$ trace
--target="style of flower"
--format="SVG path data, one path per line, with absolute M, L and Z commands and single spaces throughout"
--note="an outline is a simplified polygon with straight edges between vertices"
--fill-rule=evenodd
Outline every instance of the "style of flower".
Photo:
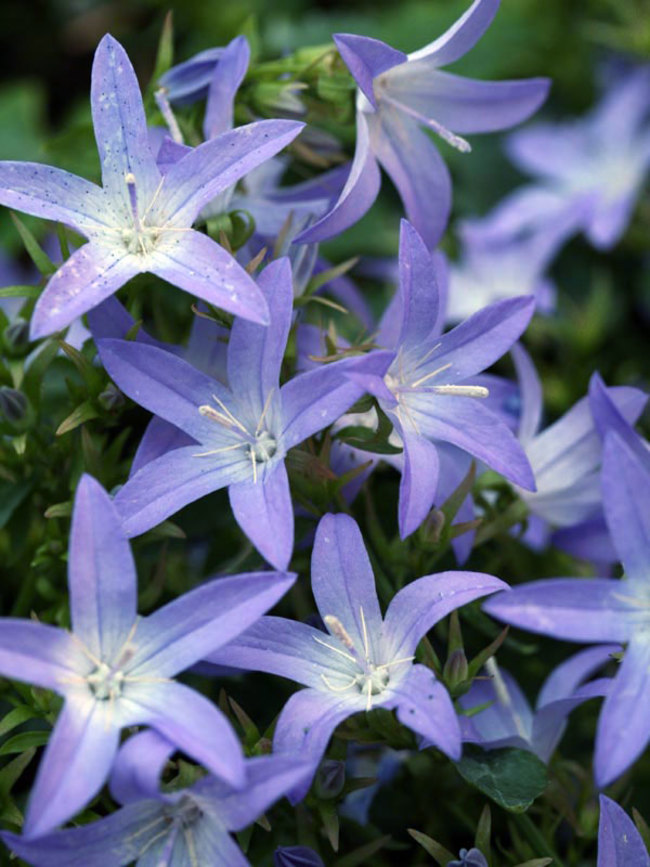
M 634 823 L 623 809 L 614 801 L 601 793 L 599 800 L 600 806 L 600 815 L 598 833 L 598 856 L 597 867 L 650 867 L 650 857 L 642 837 Z
M 412 582 L 394 596 L 383 619 L 379 606 L 371 567 L 357 523 L 349 516 L 328 514 L 321 519 L 316 532 L 312 560 L 312 591 L 327 632 L 280 617 L 266 617 L 221 651 L 208 655 L 209 662 L 249 670 L 265 671 L 295 680 L 308 688 L 293 694 L 278 718 L 274 738 L 275 751 L 303 757 L 316 768 L 337 725 L 351 715 L 379 707 L 396 709 L 399 721 L 456 760 L 460 755 L 460 728 L 450 695 L 428 667 L 412 663 L 418 642 L 434 624 L 455 609 L 482 596 L 507 587 L 501 580 L 481 573 L 449 572 L 426 576 Z M 308 790 L 309 780 L 290 794 L 298 801 Z
M 242 785 L 237 788 L 211 775 L 205 776 L 188 788 L 162 792 L 160 788 L 160 778 L 165 765 L 176 747 L 151 729 L 129 739 L 118 754 L 110 783 L 112 796 L 123 806 L 111 815 L 80 827 L 61 830 L 30 840 L 8 833 L 1 837 L 11 850 L 36 867 L 121 867 L 135 862 L 160 867 L 182 867 L 186 865 L 203 865 L 211 867 L 250 867 L 250 863 L 229 834 L 244 829 L 305 776 L 308 769 L 294 758 L 272 756 L 247 759 L 242 764 L 243 774 Z
M 545 682 L 539 694 L 534 712 L 514 678 L 493 659 L 486 665 L 487 678 L 475 680 L 468 692 L 459 698 L 459 703 L 465 711 L 488 705 L 478 713 L 460 719 L 464 741 L 475 743 L 487 749 L 497 749 L 510 746 L 531 751 L 547 764 L 566 729 L 567 715 L 589 698 L 606 695 L 611 682 L 607 677 L 584 683 L 588 678 L 611 658 L 611 654 L 620 650 L 618 644 L 587 649 L 576 654 L 557 667 Z
M 295 576 L 279 573 L 254 573 L 213 580 L 187 593 L 149 616 L 141 617 L 136 614 L 137 582 L 132 556 L 111 499 L 91 476 L 83 476 L 78 486 L 73 509 L 68 575 L 72 632 L 30 620 L 3 618 L 0 622 L 0 674 L 58 692 L 66 700 L 42 759 L 27 810 L 23 832 L 29 839 L 48 832 L 80 811 L 98 792 L 109 773 L 118 748 L 120 730 L 133 725 L 150 725 L 189 755 L 236 788 L 245 785 L 244 761 L 240 743 L 225 717 L 208 699 L 172 678 L 239 633 L 273 605 L 292 584 Z
M 65 171 L 35 163 L 0 162 L 0 203 L 34 215 L 65 223 L 88 239 L 51 278 L 36 305 L 31 324 L 32 339 L 57 331 L 105 299 L 138 273 L 150 272 L 217 306 L 260 323 L 268 321 L 268 311 L 254 281 L 223 247 L 190 227 L 205 204 L 253 168 L 277 153 L 299 133 L 303 124 L 287 121 L 264 121 L 235 129 L 186 153 L 162 174 L 151 151 L 142 100 L 133 68 L 122 46 L 107 34 L 98 46 L 93 63 L 91 105 L 102 170 L 103 188 Z
M 451 204 L 451 180 L 448 170 L 437 149 L 421 127 L 432 130 L 444 141 L 463 152 L 470 151 L 470 144 L 460 135 L 506 129 L 526 119 L 539 108 L 548 93 L 549 81 L 545 79 L 494 82 L 472 80 L 441 71 L 441 67 L 456 61 L 470 50 L 487 30 L 499 6 L 499 0 L 475 0 L 471 7 L 438 39 L 409 56 L 376 39 L 348 34 L 339 34 L 334 37 L 338 50 L 358 85 L 356 150 L 347 181 L 336 204 L 329 213 L 299 236 L 300 241 L 316 241 L 331 237 L 355 223 L 371 206 L 380 188 L 379 163 L 391 178 L 401 196 L 407 216 L 431 249 L 437 245 L 447 225 Z
M 504 300 L 482 310 L 449 332 L 442 334 L 444 311 L 440 306 L 432 259 L 421 238 L 409 223 L 402 221 L 400 240 L 400 287 L 384 319 L 386 327 L 378 336 L 379 345 L 390 346 L 394 354 L 389 369 L 383 377 L 354 371 L 348 375 L 377 398 L 382 409 L 390 418 L 403 444 L 404 452 L 399 504 L 399 528 L 402 539 L 413 532 L 428 514 L 435 500 L 440 472 L 440 463 L 436 441 L 447 442 L 478 458 L 519 486 L 534 490 L 534 479 L 526 456 L 500 414 L 490 407 L 481 405 L 481 400 L 489 397 L 489 387 L 476 376 L 503 355 L 526 328 L 534 309 L 534 299 L 527 297 Z
M 530 211 L 530 219 L 537 215 L 540 220 L 554 220 L 562 211 L 579 205 L 583 206 L 582 229 L 592 245 L 599 249 L 609 249 L 617 243 L 627 227 L 650 164 L 650 66 L 630 70 L 611 84 L 598 106 L 583 119 L 559 123 L 543 123 L 513 134 L 509 139 L 507 149 L 512 160 L 521 169 L 537 177 L 537 184 L 521 191 L 517 209 Z
M 594 765 L 597 784 L 602 787 L 613 781 L 629 767 L 644 750 L 650 738 L 650 450 L 621 415 L 603 387 L 596 380 L 592 385 L 592 398 L 598 405 L 597 413 L 603 425 L 604 439 L 602 470 L 602 490 L 605 515 L 615 549 L 624 568 L 624 579 L 586 579 L 556 578 L 524 584 L 486 603 L 485 610 L 499 619 L 519 627 L 569 641 L 596 643 L 620 642 L 626 644 L 624 658 L 603 705 L 597 729 Z
M 546 547 L 552 528 L 565 528 L 561 544 L 571 546 L 572 537 L 581 537 L 586 525 L 593 526 L 594 521 L 602 522 L 602 500 L 600 478 L 602 445 L 593 409 L 593 397 L 580 399 L 564 416 L 540 432 L 543 409 L 542 385 L 531 358 L 521 345 L 517 344 L 511 349 L 520 385 L 521 411 L 518 436 L 532 467 L 536 483 L 536 491 L 532 492 L 520 489 L 516 491 L 529 509 L 529 531 L 525 538 L 534 547 Z M 611 387 L 606 390 L 608 398 L 628 423 L 634 424 L 643 411 L 649 397 L 638 389 L 629 387 Z M 598 381 L 598 388 L 606 389 L 595 373 L 592 386 Z
M 382 373 L 391 359 L 383 352 L 329 364 L 295 377 L 280 387 L 280 371 L 292 318 L 293 289 L 288 259 L 272 262 L 259 277 L 259 286 L 270 307 L 271 321 L 267 328 L 237 319 L 233 325 L 228 350 L 228 388 L 163 349 L 135 342 L 108 340 L 98 342 L 103 364 L 121 389 L 132 398 L 191 437 L 195 444 L 173 449 L 141 467 L 116 495 L 115 503 L 129 537 L 144 532 L 184 506 L 210 492 L 228 486 L 230 500 L 236 520 L 264 557 L 278 568 L 286 568 L 293 550 L 293 511 L 284 459 L 288 450 L 337 419 L 363 393 L 363 387 L 344 376 L 351 368 Z

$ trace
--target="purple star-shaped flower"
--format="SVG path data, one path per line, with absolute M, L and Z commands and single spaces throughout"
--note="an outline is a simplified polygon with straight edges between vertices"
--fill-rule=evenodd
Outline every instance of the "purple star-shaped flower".
M 489 397 L 489 386 L 476 376 L 503 355 L 526 328 L 535 307 L 534 298 L 524 297 L 505 300 L 482 310 L 449 332 L 442 334 L 444 311 L 440 306 L 432 257 L 416 231 L 407 221 L 402 221 L 400 240 L 400 288 L 384 318 L 378 342 L 393 349 L 393 361 L 383 377 L 356 372 L 349 374 L 377 398 L 382 409 L 388 414 L 403 442 L 404 456 L 399 505 L 399 526 L 402 539 L 413 532 L 428 514 L 435 500 L 440 470 L 436 441 L 451 443 L 482 461 L 521 487 L 534 490 L 534 478 L 523 450 L 499 413 L 490 407 L 481 405 L 481 399 Z
M 344 376 L 350 368 L 382 373 L 391 359 L 383 352 L 326 365 L 293 378 L 280 388 L 280 371 L 292 318 L 293 287 L 288 259 L 272 262 L 259 277 L 259 286 L 270 307 L 271 321 L 268 328 L 236 319 L 228 347 L 228 388 L 163 349 L 134 342 L 107 340 L 98 342 L 102 360 L 119 387 L 132 398 L 183 432 L 182 445 L 141 466 L 114 498 L 128 536 L 144 532 L 187 504 L 226 485 L 236 520 L 264 557 L 278 568 L 286 568 L 293 550 L 293 511 L 284 459 L 288 450 L 338 418 L 363 393 L 363 387 Z M 188 434 L 196 444 L 186 445 Z
M 292 696 L 276 722 L 274 750 L 300 756 L 311 762 L 315 770 L 337 725 L 350 715 L 380 707 L 396 710 L 400 722 L 455 759 L 460 756 L 460 727 L 450 696 L 429 668 L 413 662 L 416 645 L 431 627 L 457 607 L 507 586 L 499 579 L 482 573 L 449 572 L 421 577 L 396 593 L 382 619 L 372 570 L 357 523 L 346 515 L 329 515 L 322 518 L 317 528 L 312 559 L 312 590 L 327 633 L 302 623 L 276 617 L 265 617 L 226 648 L 208 656 L 210 662 L 244 669 L 271 672 L 294 680 L 308 687 Z M 307 792 L 308 781 L 291 794 L 296 801 Z
M 522 346 L 518 344 L 511 349 L 520 385 L 521 407 L 518 436 L 532 467 L 536 483 L 536 492 L 519 490 L 518 493 L 530 510 L 531 516 L 546 527 L 575 527 L 602 514 L 602 499 L 600 481 L 602 445 L 593 413 L 593 402 L 586 397 L 580 400 L 563 416 L 545 429 L 540 430 L 543 412 L 542 385 L 531 358 Z M 633 425 L 643 411 L 649 397 L 638 389 L 624 386 L 607 388 L 608 399 L 627 422 Z M 548 529 L 541 535 L 548 536 Z
M 449 144 L 465 152 L 471 148 L 458 134 L 496 131 L 511 127 L 530 116 L 544 102 L 550 86 L 547 79 L 494 82 L 472 80 L 441 71 L 442 67 L 457 60 L 469 51 L 487 30 L 499 6 L 499 0 L 476 0 L 467 12 L 440 37 L 420 50 L 407 55 L 376 39 L 348 34 L 338 34 L 334 38 L 341 55 L 358 84 L 356 150 L 347 181 L 333 210 L 299 236 L 300 241 L 322 240 L 337 234 L 357 221 L 374 202 L 380 187 L 379 163 L 384 168 L 399 191 L 408 217 L 431 249 L 436 246 L 445 231 L 451 205 L 451 180 L 448 170 L 437 149 L 421 127 L 431 130 Z
M 485 668 L 489 679 L 475 680 L 468 692 L 459 699 L 459 704 L 466 710 L 488 705 L 485 709 L 470 717 L 460 717 L 464 741 L 476 743 L 487 749 L 497 749 L 509 746 L 531 751 L 547 764 L 565 731 L 568 714 L 589 698 L 606 695 L 611 681 L 605 677 L 586 683 L 583 682 L 611 658 L 611 654 L 620 650 L 618 644 L 582 650 L 557 667 L 544 683 L 533 711 L 515 679 L 492 659 Z
M 600 814 L 598 834 L 598 856 L 597 867 L 650 867 L 650 857 L 642 837 L 634 823 L 623 809 L 614 801 L 604 795 L 600 795 Z
M 622 663 L 602 708 L 596 736 L 595 775 L 599 786 L 606 786 L 625 771 L 644 750 L 650 738 L 650 450 L 621 415 L 602 384 L 594 378 L 590 391 L 596 417 L 604 435 L 602 482 L 603 504 L 612 540 L 625 571 L 624 579 L 586 579 L 556 578 L 523 585 L 486 603 L 485 610 L 501 620 L 526 629 L 569 641 L 606 643 L 621 642 L 627 645 Z
M 112 795 L 123 807 L 107 817 L 81 827 L 61 830 L 33 840 L 7 833 L 1 836 L 9 848 L 29 863 L 43 867 L 123 867 L 135 861 L 141 866 L 174 867 L 193 865 L 205 867 L 250 867 L 250 863 L 228 833 L 247 827 L 307 774 L 309 769 L 294 758 L 273 756 L 248 759 L 243 764 L 243 783 L 238 789 L 213 776 L 205 776 L 189 788 L 164 792 L 160 790 L 160 778 L 166 762 L 176 747 L 153 731 L 145 731 L 128 740 L 118 754 L 110 783 Z
M 242 749 L 236 735 L 220 711 L 202 695 L 171 679 L 247 627 L 286 593 L 295 576 L 275 573 L 246 574 L 214 580 L 194 589 L 145 618 L 136 615 L 137 583 L 132 556 L 111 499 L 91 476 L 84 476 L 78 485 L 73 511 L 68 570 L 72 632 L 34 621 L 6 618 L 0 619 L 0 674 L 58 692 L 66 700 L 40 765 L 27 811 L 23 833 L 30 838 L 47 832 L 77 813 L 98 792 L 111 768 L 123 728 L 138 724 L 150 725 L 184 751 L 235 787 L 245 785 Z
M 96 138 L 101 162 L 103 188 L 65 171 L 35 163 L 0 162 L 0 203 L 34 215 L 65 223 L 89 239 L 52 277 L 36 304 L 31 325 L 32 339 L 52 333 L 101 302 L 138 273 L 150 272 L 213 304 L 257 322 L 267 322 L 268 310 L 253 280 L 225 249 L 191 226 L 204 205 L 254 167 L 277 153 L 299 133 L 303 124 L 287 121 L 263 121 L 233 130 L 188 152 L 162 175 L 151 150 L 142 100 L 133 68 L 122 46 L 107 34 L 98 45 L 93 64 L 91 102 Z
M 529 213 L 527 219 L 556 220 L 561 213 L 577 206 L 582 207 L 582 227 L 589 241 L 598 249 L 608 249 L 615 245 L 625 231 L 650 164 L 650 66 L 633 69 L 621 76 L 608 89 L 600 104 L 584 119 L 560 123 L 539 124 L 510 136 L 508 144 L 509 155 L 519 168 L 536 176 L 539 183 L 520 191 L 516 211 Z

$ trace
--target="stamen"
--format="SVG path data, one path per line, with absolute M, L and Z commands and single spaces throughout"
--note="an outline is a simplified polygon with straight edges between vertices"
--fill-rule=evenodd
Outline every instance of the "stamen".
M 208 404 L 199 406 L 198 410 L 201 415 L 206 416 L 212 420 L 229 428 L 236 427 L 243 432 L 246 436 L 251 436 L 246 428 L 232 413 L 219 397 L 213 394 L 212 397 L 223 412 L 219 412 Z
M 408 657 L 402 658 L 386 663 L 374 666 L 376 672 L 396 665 L 403 664 L 408 662 L 412 662 L 415 658 L 415 656 L 410 656 Z
M 160 193 L 164 183 L 165 176 L 163 175 L 156 189 L 152 198 L 143 214 L 143 221 L 145 220 L 150 211 L 154 205 Z M 165 231 L 192 231 L 188 228 L 171 228 L 165 228 Z M 160 231 L 160 229 L 155 229 L 155 231 Z
M 341 622 L 335 615 L 325 615 L 323 619 L 330 633 L 336 637 L 347 647 L 351 650 L 355 651 L 355 647 L 354 643 Z
M 332 684 L 326 675 L 322 674 L 320 676 L 328 688 L 329 689 L 334 692 L 344 692 L 348 690 L 355 685 L 359 681 L 360 675 L 352 677 L 350 683 L 344 686 L 336 686 Z
M 272 396 L 275 389 L 273 386 L 269 392 L 266 399 L 262 412 L 255 431 L 256 436 L 260 433 L 265 417 L 270 405 Z
M 313 640 L 325 647 L 331 651 L 340 655 L 352 662 L 356 663 L 357 661 L 356 657 L 349 654 L 339 648 L 332 646 L 325 641 L 316 636 L 312 636 Z
M 455 134 L 438 122 L 430 118 L 426 118 L 418 112 L 412 109 L 403 103 L 393 99 L 384 91 L 382 91 L 382 98 L 391 103 L 397 108 L 418 121 L 419 123 L 427 126 L 439 135 L 442 139 L 462 153 L 467 153 L 471 151 L 471 145 L 463 138 Z
M 445 364 L 433 371 L 429 373 L 417 380 L 408 387 L 412 388 L 416 388 L 418 387 L 428 380 L 434 377 L 440 373 L 448 369 L 452 366 L 451 362 Z
M 203 457 L 226 452 L 244 447 L 245 447 L 245 443 L 238 442 L 228 446 L 215 449 L 211 450 L 201 453 L 197 453 L 192 456 L 196 457 Z
M 254 484 L 257 484 L 257 463 L 254 451 L 252 445 L 249 449 L 249 453 L 251 460 L 252 464 L 253 476 Z
M 360 614 L 365 655 L 365 660 L 368 664 L 370 660 L 369 646 L 367 630 L 363 608 L 364 607 L 360 606 Z
M 433 386 L 432 390 L 440 394 L 445 394 L 478 398 L 487 398 L 489 395 L 489 390 L 483 386 L 460 385 L 440 385 L 438 386 Z
M 366 708 L 366 712 L 370 712 L 372 705 L 372 679 L 367 677 L 367 695 Z

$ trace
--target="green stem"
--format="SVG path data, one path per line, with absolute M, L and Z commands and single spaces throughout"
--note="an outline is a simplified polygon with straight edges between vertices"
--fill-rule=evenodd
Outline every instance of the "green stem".
M 535 857 L 549 857 L 553 858 L 553 867 L 564 867 L 563 863 L 553 848 L 548 842 L 527 814 L 523 813 L 513 814 L 513 818 L 536 851 Z

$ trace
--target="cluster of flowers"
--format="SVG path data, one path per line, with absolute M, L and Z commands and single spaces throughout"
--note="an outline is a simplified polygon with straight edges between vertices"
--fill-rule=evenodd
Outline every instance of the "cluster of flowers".
M 580 229 L 600 248 L 614 244 L 625 227 L 650 158 L 646 69 L 615 85 L 594 117 L 559 132 L 548 124 L 514 135 L 509 146 L 516 163 L 542 177 L 463 230 L 464 258 L 451 268 L 434 249 L 448 226 L 451 177 L 426 128 L 460 151 L 470 151 L 462 135 L 506 129 L 529 117 L 547 97 L 547 80 L 477 82 L 441 70 L 473 47 L 493 20 L 499 0 L 478 0 L 442 37 L 409 56 L 375 39 L 339 34 L 335 45 L 358 86 L 356 150 L 352 164 L 291 187 L 279 184 L 287 163 L 276 155 L 307 130 L 297 120 L 263 120 L 233 128 L 233 101 L 248 68 L 248 44 L 243 37 L 173 68 L 163 78 L 157 100 L 170 130 L 148 128 L 138 83 L 126 52 L 110 35 L 103 38 L 94 57 L 91 104 L 104 186 L 36 163 L 0 162 L 0 203 L 66 225 L 87 239 L 53 275 L 36 303 L 30 326 L 33 340 L 63 330 L 85 313 L 102 364 L 121 391 L 153 414 L 127 480 L 112 499 L 89 474 L 78 485 L 73 510 L 68 569 L 71 632 L 32 620 L 4 618 L 0 624 L 0 673 L 63 695 L 65 703 L 39 766 L 21 835 L 2 834 L 9 848 L 34 865 L 248 864 L 232 837 L 284 794 L 295 804 L 306 796 L 334 729 L 352 714 L 385 707 L 416 735 L 419 743 L 459 760 L 462 742 L 526 748 L 548 762 L 572 709 L 592 696 L 605 696 L 596 738 L 595 773 L 599 787 L 614 781 L 638 758 L 650 738 L 650 450 L 634 429 L 648 396 L 631 387 L 608 388 L 595 373 L 587 396 L 554 424 L 541 431 L 542 389 L 532 361 L 518 341 L 537 308 L 548 309 L 553 293 L 542 273 L 566 238 Z M 497 577 L 466 570 L 415 578 L 397 593 L 382 616 L 371 565 L 356 521 L 344 513 L 323 516 L 314 535 L 311 586 L 320 617 L 317 626 L 265 614 L 293 586 L 294 510 L 285 463 L 289 450 L 328 427 L 375 430 L 389 420 L 391 449 L 380 455 L 340 438 L 332 443 L 331 466 L 342 473 L 357 468 L 343 494 L 350 502 L 381 459 L 400 472 L 398 527 L 403 540 L 462 485 L 474 461 L 506 478 L 524 507 L 529 545 L 556 544 L 608 566 L 621 561 L 625 578 L 553 579 L 510 588 Z M 389 174 L 404 203 L 395 296 L 378 324 L 349 279 L 333 281 L 331 289 L 375 335 L 364 351 L 340 341 L 325 362 L 321 331 L 302 320 L 294 303 L 312 274 L 326 268 L 315 245 L 357 222 L 380 192 L 380 165 Z M 137 580 L 129 542 L 209 492 L 225 488 L 239 528 L 274 570 L 214 578 L 147 616 L 137 615 Z M 415 660 L 418 643 L 435 624 L 461 606 L 493 593 L 483 609 L 499 620 L 557 638 L 597 645 L 573 656 L 549 677 L 533 713 L 513 678 L 491 661 L 488 680 L 476 681 L 457 706 L 431 668 Z M 302 684 L 278 717 L 271 755 L 245 759 L 238 737 L 218 707 L 173 677 L 199 663 L 276 674 Z M 150 272 L 234 317 L 231 327 L 207 315 L 197 316 L 188 347 L 171 346 L 140 330 L 113 293 L 141 272 Z M 650 865 L 639 834 L 621 807 L 602 797 L 599 865 Z M 193 225 L 234 208 L 253 214 L 256 232 L 235 255 Z M 198 783 L 172 792 L 160 787 L 163 767 L 177 749 L 207 769 Z M 204 144 L 185 146 L 171 106 L 205 98 Z M 120 810 L 84 827 L 56 830 L 89 804 L 107 780 Z M 477 507 L 466 491 L 453 544 L 460 566 L 471 552 Z M 511 350 L 519 384 L 484 372 Z M 589 680 L 623 645 L 626 649 L 616 677 Z M 319 863 L 297 849 L 277 850 L 276 864 Z M 474 848 L 455 864 L 487 864 Z M 271 260 L 257 255 L 266 244 L 284 253 Z M 286 377 L 288 340 L 295 358 L 294 375 Z M 133 726 L 147 727 L 120 744 L 121 732 Z M 372 399 L 364 411 L 354 406 L 366 394 Z M 471 718 L 458 712 L 485 706 Z

